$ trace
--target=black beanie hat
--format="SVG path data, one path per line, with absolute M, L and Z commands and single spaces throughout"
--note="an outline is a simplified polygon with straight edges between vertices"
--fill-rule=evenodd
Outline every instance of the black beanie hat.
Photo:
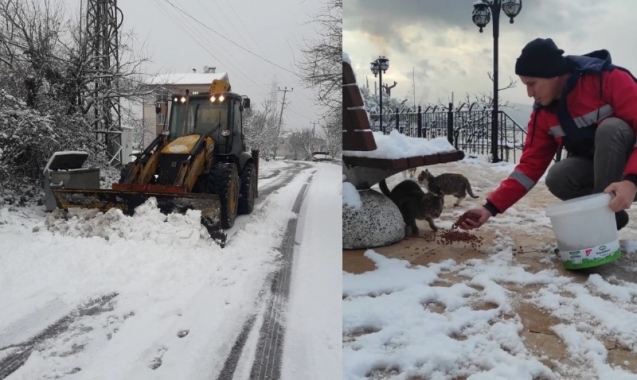
M 551 38 L 544 39 L 538 38 L 528 43 L 523 49 L 520 57 L 516 60 L 515 71 L 516 75 L 522 76 L 544 78 L 550 78 L 559 76 L 569 72 L 569 68 L 565 58 L 561 55 L 565 52 L 558 48 Z

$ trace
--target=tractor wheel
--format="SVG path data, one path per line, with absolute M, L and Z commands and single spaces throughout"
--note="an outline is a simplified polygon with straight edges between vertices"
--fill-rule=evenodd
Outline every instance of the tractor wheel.
M 120 178 L 118 183 L 122 184 L 128 175 L 133 165 L 134 161 L 128 163 L 121 169 L 120 174 Z
M 239 206 L 238 210 L 239 214 L 249 214 L 253 212 L 257 188 L 257 182 L 258 180 L 255 166 L 253 162 L 248 162 L 243 169 L 241 176 L 241 189 L 240 193 Z
M 213 166 L 208 177 L 208 189 L 210 194 L 216 194 L 219 196 L 221 205 L 221 225 L 223 229 L 231 228 L 234 224 L 237 215 L 239 195 L 239 179 L 236 165 L 229 163 L 220 163 Z

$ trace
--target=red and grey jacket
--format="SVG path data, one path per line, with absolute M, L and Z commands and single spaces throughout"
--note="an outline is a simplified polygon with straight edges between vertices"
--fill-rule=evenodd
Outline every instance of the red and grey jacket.
M 624 121 L 637 132 L 637 79 L 627 70 L 612 64 L 609 52 L 605 50 L 599 50 L 582 56 L 569 56 L 565 57 L 572 71 L 564 89 L 560 101 L 547 106 L 541 106 L 536 102 L 529 122 L 522 155 L 519 162 L 509 177 L 502 182 L 498 188 L 488 195 L 485 207 L 494 215 L 504 212 L 530 191 L 546 171 L 560 145 L 573 154 L 591 156 L 594 151 L 594 141 L 595 131 L 601 121 L 609 117 L 615 117 Z M 623 177 L 637 185 L 637 145 L 629 158 Z

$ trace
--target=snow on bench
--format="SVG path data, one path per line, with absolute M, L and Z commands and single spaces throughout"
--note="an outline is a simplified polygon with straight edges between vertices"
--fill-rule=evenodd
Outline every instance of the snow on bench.
M 394 130 L 389 135 L 385 135 L 381 132 L 372 132 L 368 114 L 364 107 L 364 103 L 348 55 L 343 52 L 343 154 L 344 172 L 348 179 L 358 190 L 367 189 L 386 178 L 402 171 L 423 166 L 460 160 L 464 159 L 464 152 L 456 150 L 444 137 L 430 140 L 405 136 Z

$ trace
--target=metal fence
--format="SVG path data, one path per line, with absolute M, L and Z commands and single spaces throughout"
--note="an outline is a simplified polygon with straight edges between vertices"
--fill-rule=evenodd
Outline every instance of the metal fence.
M 402 134 L 412 137 L 419 137 L 430 139 L 444 137 L 457 149 L 463 151 L 469 155 L 491 155 L 492 123 L 492 109 L 479 106 L 475 104 L 470 106 L 463 105 L 454 109 L 453 107 L 428 107 L 424 110 L 419 106 L 416 112 L 408 109 L 402 110 L 397 109 L 393 112 L 383 114 L 383 132 L 387 134 L 392 130 L 397 130 Z M 515 163 L 519 161 L 526 136 L 526 129 L 521 126 L 504 111 L 498 111 L 498 155 L 501 160 Z M 375 131 L 380 131 L 380 114 L 370 114 L 371 128 Z M 562 158 L 559 151 L 554 160 L 558 161 Z

